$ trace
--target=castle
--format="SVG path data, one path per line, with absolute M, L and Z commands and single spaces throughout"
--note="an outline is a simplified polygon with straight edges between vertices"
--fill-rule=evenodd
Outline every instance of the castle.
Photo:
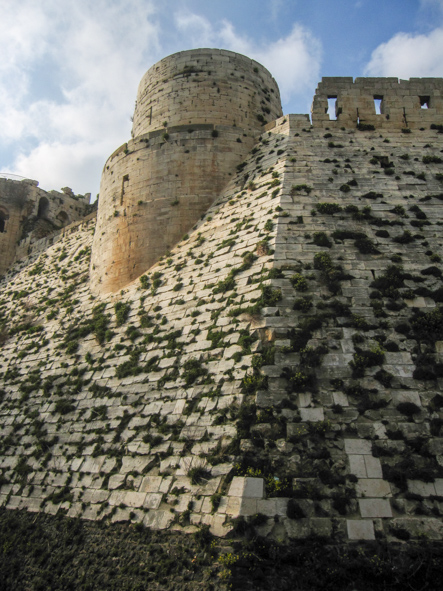
M 2 255 L 0 262 L 0 276 L 4 274 L 16 259 L 28 256 L 32 251 L 31 244 L 53 234 L 58 230 L 69 224 L 85 217 L 89 211 L 90 194 L 75 196 L 71 189 L 67 187 L 62 189 L 62 193 L 55 191 L 46 192 L 38 187 L 38 182 L 28 179 L 19 179 L 11 175 L 0 175 L 0 251 Z
M 46 196 L 32 182 L 0 180 L 0 236 L 5 276 L 0 286 L 0 420 L 3 437 L 0 450 L 0 503 L 5 507 L 98 520 L 141 522 L 151 528 L 192 532 L 207 524 L 217 536 L 225 536 L 239 517 L 255 522 L 259 534 L 287 540 L 327 535 L 333 541 L 441 539 L 443 502 L 443 325 L 442 245 L 443 120 L 443 79 L 323 78 L 314 97 L 312 115 L 282 115 L 277 83 L 258 62 L 225 50 L 199 49 L 171 55 L 149 69 L 139 85 L 131 139 L 108 158 L 103 170 L 97 216 L 81 217 L 87 200 L 66 194 Z M 58 227 L 74 221 L 53 236 L 17 244 L 29 215 Z M 328 110 L 331 100 L 335 103 L 335 119 Z

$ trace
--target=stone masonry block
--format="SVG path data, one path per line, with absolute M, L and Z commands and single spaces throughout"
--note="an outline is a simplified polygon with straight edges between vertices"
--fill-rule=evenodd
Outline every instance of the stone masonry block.
M 391 497 L 391 490 L 389 482 L 382 479 L 367 479 L 359 479 L 359 480 L 356 486 L 357 491 L 357 495 L 363 497 Z
M 436 489 L 434 483 L 429 483 L 423 482 L 419 480 L 408 480 L 408 490 L 413 493 L 423 496 L 430 496 L 436 494 Z
M 372 446 L 371 442 L 366 440 L 360 439 L 345 439 L 345 449 L 346 453 L 351 454 L 372 454 Z
M 374 526 L 372 521 L 368 520 L 347 520 L 347 528 L 348 536 L 350 540 L 374 540 L 375 538 Z
M 360 511 L 362 518 L 383 518 L 392 517 L 392 511 L 390 503 L 387 499 L 359 499 L 359 503 Z
M 381 465 L 380 460 L 376 458 L 371 455 L 365 455 L 364 458 L 365 465 L 368 478 L 381 478 L 383 477 Z
M 350 466 L 350 472 L 359 478 L 367 478 L 366 466 L 364 459 L 365 456 L 361 455 L 348 455 Z
M 318 422 L 324 420 L 324 413 L 323 408 L 300 408 L 300 414 L 302 421 L 307 422 Z
M 262 499 L 264 496 L 264 479 L 260 478 L 244 477 L 234 477 L 230 487 L 228 495 L 236 497 L 246 497 Z

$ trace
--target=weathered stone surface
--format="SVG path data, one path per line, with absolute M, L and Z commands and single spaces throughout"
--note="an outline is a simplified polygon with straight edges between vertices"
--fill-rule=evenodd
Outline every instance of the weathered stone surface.
M 368 478 L 366 479 L 359 479 L 359 480 L 356 486 L 358 495 L 366 497 L 391 497 L 391 491 L 390 484 L 386 481 L 382 479 L 376 478 Z
M 264 492 L 264 483 L 262 478 L 240 477 L 234 477 L 230 487 L 228 495 L 230 496 L 239 497 L 263 498 Z
M 403 135 L 395 122 L 389 129 L 389 146 L 382 134 L 358 131 L 351 117 L 331 126 L 331 138 L 324 137 L 325 118 L 310 128 L 306 118 L 288 114 L 237 143 L 238 127 L 198 123 L 189 131 L 169 122 L 165 140 L 162 116 L 153 110 L 153 125 L 160 121 L 161 130 L 149 131 L 112 155 L 105 170 L 110 200 L 98 214 L 133 233 L 102 237 L 116 271 L 127 264 L 175 215 L 189 221 L 200 206 L 187 183 L 178 188 L 179 202 L 172 206 L 169 181 L 181 183 L 190 173 L 200 183 L 213 183 L 206 151 L 236 143 L 235 157 L 255 146 L 239 168 L 224 169 L 229 181 L 191 231 L 181 227 L 180 242 L 168 244 L 168 255 L 150 268 L 140 268 L 120 293 L 94 299 L 87 277 L 94 220 L 86 220 L 54 236 L 54 244 L 33 242 L 34 251 L 0 283 L 1 347 L 0 363 L 1 503 L 10 507 L 59 512 L 88 519 L 131 520 L 190 532 L 203 523 L 222 536 L 230 529 L 229 518 L 263 513 L 270 517 L 259 532 L 271 536 L 346 535 L 347 523 L 333 504 L 343 493 L 343 477 L 350 496 L 347 508 L 353 539 L 391 538 L 389 502 L 410 519 L 411 536 L 439 531 L 424 513 L 440 511 L 438 496 L 443 496 L 441 477 L 428 484 L 417 479 L 408 482 L 411 499 L 397 486 L 395 470 L 406 457 L 431 480 L 443 464 L 440 425 L 442 419 L 440 367 L 440 344 L 434 357 L 430 340 L 426 357 L 417 357 L 421 314 L 436 313 L 441 284 L 439 273 L 441 206 L 438 162 L 423 163 L 423 154 L 440 154 L 442 136 L 431 129 Z M 400 258 L 405 277 L 396 299 L 376 294 L 373 284 Z M 354 238 L 339 239 L 338 231 L 362 232 L 380 253 L 361 253 Z M 346 278 L 331 284 L 318 261 L 341 267 Z M 149 233 L 141 230 L 156 194 L 160 213 Z M 406 231 L 424 236 L 405 243 L 392 241 Z M 313 243 L 321 231 L 332 241 L 330 249 Z M 375 156 L 388 159 L 396 173 L 388 175 Z M 280 495 L 295 489 L 298 497 L 292 507 Z M 326 213 L 322 203 L 336 204 L 339 215 Z M 411 170 L 427 179 L 403 182 Z M 198 85 L 194 73 L 179 83 Z M 166 167 L 174 168 L 174 178 L 161 177 Z M 225 87 L 222 101 L 236 100 Z M 138 196 L 150 182 L 147 199 Z M 393 484 L 381 478 L 391 470 Z M 143 161 L 141 178 L 133 175 Z M 204 153 L 205 159 L 198 167 L 193 165 Z M 410 297 L 418 290 L 428 296 Z M 439 85 L 430 80 L 419 85 Z
M 392 510 L 389 501 L 384 499 L 373 499 L 359 499 L 359 503 L 360 511 L 362 518 L 385 518 L 392 517 Z
M 374 540 L 375 536 L 374 527 L 372 521 L 368 520 L 347 520 L 347 528 L 348 536 L 350 540 Z

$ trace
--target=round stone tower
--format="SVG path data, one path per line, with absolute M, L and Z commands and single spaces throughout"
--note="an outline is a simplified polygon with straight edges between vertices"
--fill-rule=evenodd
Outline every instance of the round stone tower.
M 117 149 L 106 162 L 102 175 L 96 230 L 93 243 L 91 265 L 91 284 L 95 293 L 105 293 L 119 290 L 146 271 L 187 233 L 218 196 L 239 164 L 251 150 L 265 123 L 282 116 L 282 111 L 278 86 L 272 76 L 263 66 L 247 57 L 229 51 L 213 49 L 198 49 L 178 53 L 163 59 L 148 70 L 140 82 L 133 121 L 132 140 Z

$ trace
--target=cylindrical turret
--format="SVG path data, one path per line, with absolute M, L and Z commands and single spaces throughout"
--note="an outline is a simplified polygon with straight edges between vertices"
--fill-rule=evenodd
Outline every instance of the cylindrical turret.
M 282 113 L 278 87 L 269 72 L 258 63 L 244 56 L 223 50 L 199 49 L 174 54 L 160 61 L 145 74 L 139 86 L 133 124 L 133 139 L 119 148 L 106 162 L 102 175 L 97 223 L 92 250 L 91 269 L 92 288 L 99 293 L 117 291 L 146 271 L 191 229 L 220 193 L 239 164 L 253 147 L 264 123 L 280 117 Z

